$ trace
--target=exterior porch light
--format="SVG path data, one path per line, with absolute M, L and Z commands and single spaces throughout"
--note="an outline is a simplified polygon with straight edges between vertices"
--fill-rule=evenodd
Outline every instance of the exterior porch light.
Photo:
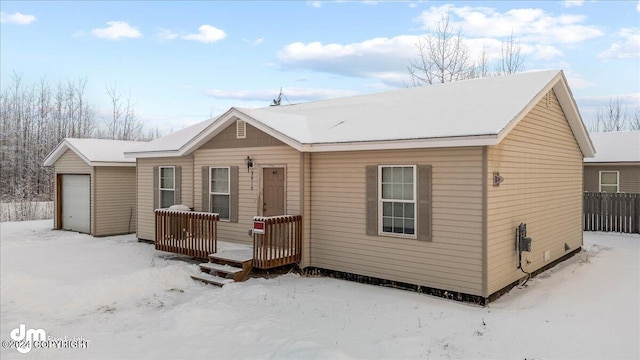
M 253 161 L 248 155 L 246 159 L 245 158 L 245 163 L 247 166 L 247 171 L 249 172 L 253 167 Z

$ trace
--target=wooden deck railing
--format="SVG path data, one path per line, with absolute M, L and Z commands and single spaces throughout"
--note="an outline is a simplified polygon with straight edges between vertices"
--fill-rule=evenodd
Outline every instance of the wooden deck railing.
M 184 211 L 178 211 L 163 209 L 159 209 L 155 211 L 155 225 L 156 229 L 155 248 L 158 250 L 182 254 L 193 257 L 205 259 L 210 255 L 217 251 L 217 223 L 219 219 L 219 215 L 215 213 Z
M 254 221 L 260 221 L 265 223 L 264 234 L 253 233 L 254 250 L 253 248 L 254 256 L 253 265 L 258 268 L 267 269 L 289 264 L 297 263 L 301 261 L 302 235 L 302 216 L 298 215 L 281 215 L 283 216 L 263 217 L 254 217 Z
M 583 230 L 588 231 L 606 231 L 628 233 L 640 233 L 640 194 L 636 193 L 616 193 L 584 192 L 583 209 Z

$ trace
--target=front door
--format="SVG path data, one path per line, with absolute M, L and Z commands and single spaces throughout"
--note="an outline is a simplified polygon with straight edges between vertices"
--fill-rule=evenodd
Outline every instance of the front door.
M 284 215 L 285 213 L 285 168 L 263 168 L 263 216 L 271 216 Z

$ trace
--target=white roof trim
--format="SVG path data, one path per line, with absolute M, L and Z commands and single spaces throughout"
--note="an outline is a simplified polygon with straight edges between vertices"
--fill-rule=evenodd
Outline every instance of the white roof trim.
M 136 167 L 136 161 L 92 161 L 88 158 L 80 151 L 70 143 L 67 139 L 63 139 L 50 153 L 44 160 L 43 163 L 44 166 L 54 166 L 56 161 L 68 150 L 72 151 L 88 165 L 93 167 L 97 166 L 120 167 Z
M 481 135 L 477 136 L 453 137 L 439 138 L 400 140 L 337 143 L 309 144 L 303 145 L 302 152 L 330 152 L 351 151 L 374 150 L 387 150 L 406 149 L 429 148 L 454 147 L 467 147 L 478 146 L 497 145 L 497 136 L 493 135 Z
M 580 115 L 577 106 L 568 86 L 562 70 L 545 86 L 515 118 L 498 134 L 498 143 L 500 143 L 539 102 L 547 93 L 553 89 L 576 140 L 585 158 L 592 158 L 595 154 L 595 149 Z

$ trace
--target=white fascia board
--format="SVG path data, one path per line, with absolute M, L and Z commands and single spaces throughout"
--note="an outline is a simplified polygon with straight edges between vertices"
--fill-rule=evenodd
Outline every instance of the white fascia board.
M 590 162 L 585 160 L 584 162 L 584 166 L 640 166 L 640 162 L 635 161 L 625 162 Z
M 422 139 L 400 140 L 380 141 L 360 142 L 338 143 L 308 144 L 304 144 L 302 148 L 302 152 L 334 152 L 349 151 L 382 150 L 412 149 L 433 148 L 441 148 L 464 147 L 482 146 L 497 145 L 497 135 L 481 135 L 477 136 L 456 137 L 440 138 Z
M 241 111 L 235 108 L 231 108 L 208 128 L 204 129 L 200 134 L 187 143 L 185 147 L 179 151 L 179 156 L 187 155 L 196 150 L 218 134 L 234 121 L 238 119 L 246 122 L 256 128 L 279 140 L 297 150 L 301 151 L 303 145 L 298 142 L 267 126 Z
M 79 151 L 76 149 L 65 139 L 44 159 L 43 165 L 48 166 L 53 166 L 58 159 L 67 151 L 65 150 L 71 150 L 87 164 L 91 166 L 91 161 L 87 158 Z
M 103 162 L 95 161 L 97 162 L 92 162 L 88 165 L 95 167 L 134 167 L 136 166 L 136 162 Z
M 595 156 L 595 149 L 589 136 L 586 128 L 578 111 L 577 106 L 568 86 L 562 70 L 539 92 L 517 116 L 511 121 L 507 125 L 498 135 L 498 144 L 502 141 L 519 123 L 538 103 L 547 93 L 553 89 L 576 140 L 585 158 L 591 158 Z
M 573 96 L 563 72 L 560 72 L 561 80 L 553 87 L 559 100 L 560 104 L 567 119 L 578 144 L 585 158 L 594 158 L 596 151 L 587 129 L 582 119 Z

